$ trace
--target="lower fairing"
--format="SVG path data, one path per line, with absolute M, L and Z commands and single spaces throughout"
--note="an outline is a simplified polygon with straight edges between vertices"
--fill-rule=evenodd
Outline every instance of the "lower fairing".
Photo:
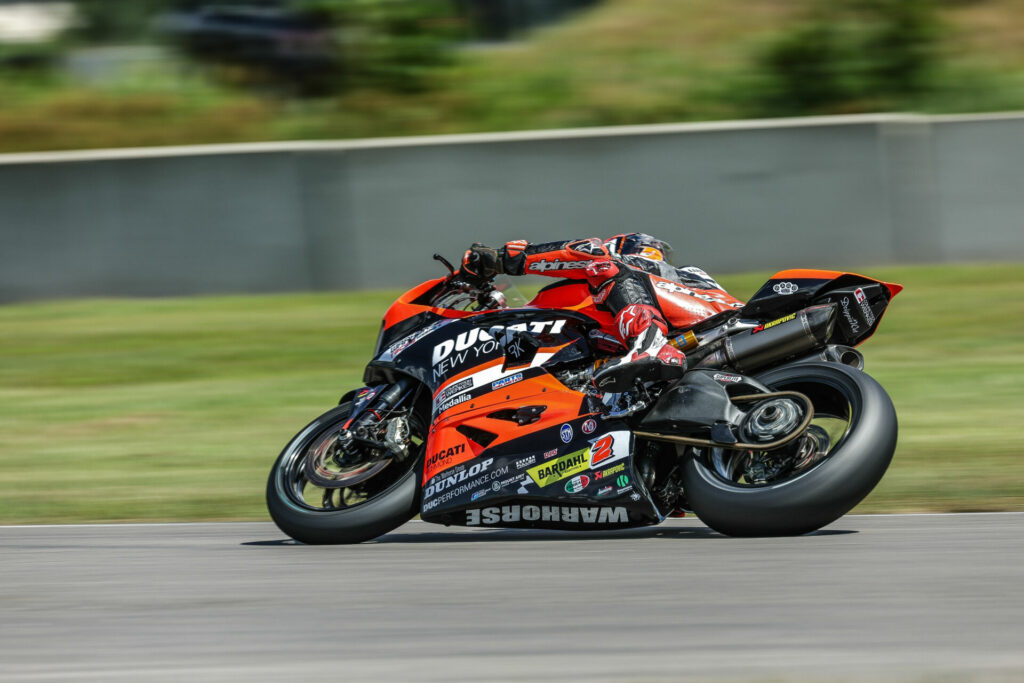
M 635 439 L 623 423 L 592 417 L 581 418 L 486 451 L 472 461 L 447 470 L 424 482 L 420 519 L 445 525 L 576 530 L 612 529 L 653 525 L 663 520 L 635 466 L 634 447 Z

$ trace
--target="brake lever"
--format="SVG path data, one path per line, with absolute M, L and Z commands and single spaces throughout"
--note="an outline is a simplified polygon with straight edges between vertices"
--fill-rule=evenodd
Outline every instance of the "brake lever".
M 449 279 L 454 277 L 456 272 L 454 267 L 446 258 L 436 252 L 433 256 L 433 259 L 442 263 L 449 271 Z

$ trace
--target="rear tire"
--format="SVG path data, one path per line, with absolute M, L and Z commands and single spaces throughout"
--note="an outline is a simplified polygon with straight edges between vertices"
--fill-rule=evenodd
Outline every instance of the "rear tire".
M 418 511 L 418 473 L 421 457 L 413 457 L 410 469 L 383 490 L 364 502 L 349 508 L 339 509 L 315 508 L 297 499 L 295 495 L 295 483 L 301 475 L 301 461 L 310 445 L 328 431 L 346 420 L 351 412 L 351 403 L 347 402 L 322 415 L 308 425 L 286 446 L 272 468 L 266 490 L 267 506 L 273 520 L 280 529 L 294 539 L 307 544 L 336 544 L 359 543 L 382 535 L 400 526 L 412 518 Z M 399 465 L 395 463 L 384 469 L 380 477 L 390 468 Z
M 731 536 L 776 536 L 804 534 L 823 527 L 845 514 L 867 496 L 880 480 L 892 459 L 897 439 L 897 418 L 891 401 L 885 391 L 874 379 L 860 371 L 839 364 L 823 363 L 801 363 L 773 369 L 756 378 L 776 390 L 789 389 L 807 393 L 808 387 L 816 390 L 834 410 L 841 409 L 845 400 L 849 423 L 846 433 L 821 461 L 795 476 L 763 485 L 747 485 L 727 480 L 700 458 L 690 457 L 685 464 L 683 478 L 688 503 L 700 519 L 712 529 Z M 815 402 L 816 415 L 821 407 Z

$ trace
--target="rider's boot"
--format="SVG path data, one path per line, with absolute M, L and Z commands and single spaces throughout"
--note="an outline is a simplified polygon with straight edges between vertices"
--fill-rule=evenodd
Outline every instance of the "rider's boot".
M 625 307 L 616 317 L 620 333 L 630 347 L 625 355 L 601 367 L 594 375 L 593 382 L 598 390 L 609 393 L 623 392 L 635 386 L 636 381 L 649 382 L 662 380 L 666 381 L 682 377 L 686 370 L 686 356 L 670 344 L 665 336 L 664 322 L 656 308 L 639 303 Z

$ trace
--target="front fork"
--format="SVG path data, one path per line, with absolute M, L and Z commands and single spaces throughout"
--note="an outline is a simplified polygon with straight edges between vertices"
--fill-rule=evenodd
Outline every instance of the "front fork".
M 355 452 L 358 447 L 379 448 L 393 453 L 401 459 L 408 455 L 408 447 L 410 432 L 407 415 L 394 415 L 397 408 L 405 403 L 415 392 L 411 378 L 401 377 L 394 384 L 366 387 L 351 394 L 354 401 L 353 409 L 348 421 L 339 432 L 338 441 L 344 452 Z M 382 440 L 379 428 L 384 420 L 388 421 Z

